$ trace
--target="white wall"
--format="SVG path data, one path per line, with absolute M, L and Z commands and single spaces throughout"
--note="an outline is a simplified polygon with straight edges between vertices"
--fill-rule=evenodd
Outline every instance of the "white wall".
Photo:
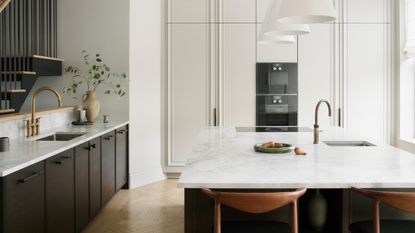
M 161 0 L 130 0 L 130 77 L 131 75 L 130 89 L 133 90 L 130 95 L 130 175 L 132 188 L 160 180 L 165 179 L 161 166 L 161 81 Z
M 111 67 L 114 72 L 128 72 L 129 62 L 129 0 L 119 0 L 115 1 L 109 0 L 58 0 L 58 56 L 64 59 L 64 66 L 81 64 L 81 50 L 88 50 L 91 54 L 100 53 L 107 64 Z M 113 116 L 122 116 L 125 118 L 128 114 L 128 95 L 122 98 L 115 96 L 109 96 L 102 93 L 106 89 L 101 89 L 98 93 L 98 97 L 101 103 L 101 114 L 109 114 Z M 61 93 L 64 86 L 68 84 L 69 79 L 64 77 L 43 77 L 39 78 L 34 88 L 35 89 L 45 85 L 56 87 Z M 40 97 L 38 103 L 39 109 L 51 107 L 56 105 L 56 100 L 49 94 L 44 93 Z M 64 105 L 79 103 L 79 101 L 74 99 L 70 96 L 64 95 Z M 28 98 L 21 111 L 30 110 L 30 98 Z M 123 84 L 128 87 L 128 81 Z

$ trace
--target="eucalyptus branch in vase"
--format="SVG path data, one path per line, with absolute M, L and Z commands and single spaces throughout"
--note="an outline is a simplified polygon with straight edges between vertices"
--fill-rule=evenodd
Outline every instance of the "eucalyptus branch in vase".
M 91 57 L 88 52 L 84 50 L 82 52 L 83 62 L 87 72 L 85 72 L 76 66 L 69 66 L 65 68 L 65 72 L 70 76 L 70 81 L 63 91 L 66 94 L 74 96 L 75 99 L 78 99 L 79 88 L 84 85 L 88 91 L 82 96 L 84 101 L 84 107 L 87 111 L 87 117 L 88 121 L 94 122 L 99 112 L 100 106 L 99 102 L 96 98 L 96 91 L 103 86 L 105 88 L 104 93 L 108 95 L 112 94 L 121 97 L 125 96 L 126 91 L 122 84 L 124 81 L 128 80 L 125 73 L 118 73 L 112 72 L 109 66 L 105 64 L 100 54 L 96 54 L 91 61 Z

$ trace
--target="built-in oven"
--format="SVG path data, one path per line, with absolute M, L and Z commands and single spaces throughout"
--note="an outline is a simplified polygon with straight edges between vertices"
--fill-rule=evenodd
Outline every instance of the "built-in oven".
M 257 95 L 256 100 L 257 104 L 257 126 L 297 126 L 298 122 L 298 91 L 297 64 L 293 63 L 257 63 Z
M 297 63 L 257 63 L 257 94 L 294 94 L 298 92 L 298 72 Z

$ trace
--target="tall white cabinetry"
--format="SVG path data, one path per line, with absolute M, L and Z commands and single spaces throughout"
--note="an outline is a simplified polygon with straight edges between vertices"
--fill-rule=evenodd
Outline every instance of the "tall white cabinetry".
M 314 107 L 320 99 L 330 100 L 333 108 L 333 118 L 321 117 L 320 124 L 323 129 L 332 126 L 341 126 L 378 141 L 387 142 L 388 138 L 391 78 L 390 44 L 391 0 L 334 0 L 340 18 L 333 23 L 311 25 L 311 34 L 297 36 L 296 44 L 257 44 L 257 37 L 262 25 L 268 6 L 272 0 L 165 0 L 165 72 L 164 93 L 166 93 L 164 107 L 166 115 L 165 123 L 164 168 L 166 173 L 179 173 L 184 165 L 200 130 L 208 126 L 255 126 L 256 62 L 298 62 L 299 86 L 299 125 L 311 127 L 314 123 Z M 322 108 L 321 114 L 327 115 L 327 110 Z
M 345 23 L 340 26 L 343 39 L 341 57 L 343 59 L 341 76 L 342 86 L 341 106 L 343 110 L 342 117 L 342 126 L 377 142 L 389 142 L 391 93 L 391 81 L 392 77 L 391 72 L 391 67 L 392 63 L 391 58 L 391 4 L 390 0 L 348 0 L 343 2 L 343 14 L 342 21 Z

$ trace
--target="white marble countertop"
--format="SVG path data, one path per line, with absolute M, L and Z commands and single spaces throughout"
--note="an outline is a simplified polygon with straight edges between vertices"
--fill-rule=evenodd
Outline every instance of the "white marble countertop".
M 94 125 L 84 126 L 74 126 L 70 125 L 63 127 L 57 128 L 52 131 L 42 133 L 38 136 L 30 138 L 25 138 L 21 137 L 10 142 L 10 150 L 7 152 L 0 152 L 0 177 L 3 177 L 36 163 L 44 160 L 71 148 L 75 147 L 123 126 L 129 123 L 127 120 L 122 120 L 118 121 L 113 121 L 107 124 L 101 123 L 95 123 Z M 55 133 L 57 132 L 80 133 L 85 134 L 70 141 L 35 141 L 39 139 Z
M 415 155 L 388 145 L 380 144 L 362 137 L 356 136 L 341 128 L 333 128 L 320 133 L 320 141 L 367 141 L 378 145 L 374 147 L 330 147 L 322 142 L 317 145 L 312 145 L 313 137 L 313 132 L 287 133 L 246 133 L 236 132 L 234 128 L 223 128 L 213 127 L 203 130 L 200 134 L 178 183 L 180 188 L 240 188 L 277 189 L 306 187 L 311 188 L 348 188 L 352 186 L 364 188 L 415 188 Z M 294 152 L 286 154 L 268 154 L 256 153 L 252 146 L 257 143 L 266 142 L 270 140 L 292 144 L 301 148 L 307 152 L 307 156 L 295 156 Z

